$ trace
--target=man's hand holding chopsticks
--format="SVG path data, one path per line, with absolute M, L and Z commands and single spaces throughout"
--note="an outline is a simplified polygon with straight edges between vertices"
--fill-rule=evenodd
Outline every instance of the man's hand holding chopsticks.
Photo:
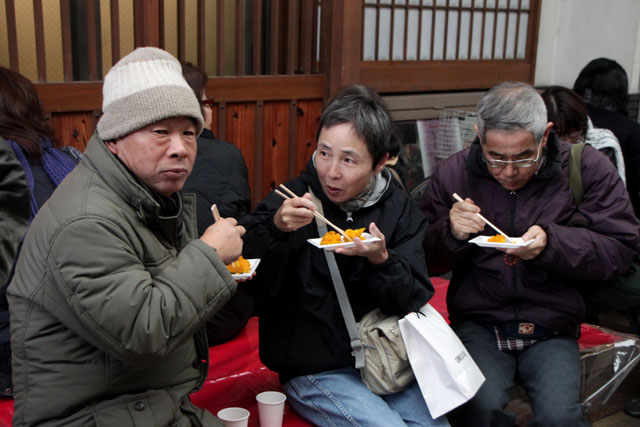
M 302 197 L 292 197 L 285 200 L 284 201 L 274 216 L 274 223 L 278 229 L 287 232 L 294 231 L 308 224 L 314 220 L 314 211 L 316 207 L 311 200 L 311 196 L 309 193 L 305 193 Z
M 469 238 L 471 234 L 480 233 L 485 227 L 485 222 L 476 214 L 480 214 L 480 208 L 469 198 L 467 198 L 463 201 L 459 201 L 453 204 L 449 212 L 451 233 L 457 240 L 465 240 Z
M 228 264 L 236 260 L 242 254 L 243 242 L 242 237 L 245 233 L 245 227 L 237 225 L 237 219 L 231 218 L 222 218 L 207 228 L 204 232 L 200 239 L 210 246 L 216 249 L 218 255 L 224 264 Z

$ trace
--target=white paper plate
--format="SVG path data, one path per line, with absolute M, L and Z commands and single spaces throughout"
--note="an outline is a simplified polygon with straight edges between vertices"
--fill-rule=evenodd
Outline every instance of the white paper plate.
M 232 274 L 232 277 L 236 280 L 246 279 L 251 277 L 255 271 L 260 261 L 260 259 L 248 259 L 248 260 L 250 264 L 250 271 L 247 273 L 236 274 Z
M 533 240 L 525 241 L 521 238 L 510 237 L 510 240 L 514 243 L 489 242 L 488 239 L 493 236 L 477 236 L 476 238 L 469 240 L 469 243 L 473 243 L 477 245 L 482 247 L 503 248 L 516 248 L 520 247 L 527 246 L 533 242 Z
M 324 249 L 329 251 L 333 251 L 337 248 L 344 247 L 351 247 L 355 246 L 355 242 L 348 242 L 326 245 L 320 245 L 322 238 L 318 237 L 320 238 L 308 239 L 306 240 L 314 246 L 320 249 Z M 365 232 L 361 234 L 366 238 L 362 242 L 366 244 L 381 240 L 379 238 Z

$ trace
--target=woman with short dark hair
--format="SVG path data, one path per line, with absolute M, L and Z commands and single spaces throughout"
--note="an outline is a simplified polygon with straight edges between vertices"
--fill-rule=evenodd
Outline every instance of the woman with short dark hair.
M 434 291 L 427 273 L 422 244 L 426 221 L 409 195 L 398 186 L 385 166 L 390 153 L 396 148 L 392 122 L 380 97 L 368 88 L 357 86 L 343 89 L 329 102 L 320 119 L 317 135 L 317 147 L 304 172 L 284 185 L 298 196 L 284 200 L 275 193 L 270 194 L 243 223 L 246 229 L 244 257 L 262 258 L 256 277 L 244 285 L 256 293 L 261 302 L 260 323 L 260 357 L 265 365 L 279 374 L 289 401 L 298 414 L 316 425 L 362 425 L 371 426 L 448 425 L 444 417 L 433 420 L 415 380 L 404 391 L 379 397 L 368 389 L 356 368 L 349 335 L 338 301 L 324 251 L 311 245 L 307 240 L 321 236 L 312 211 L 322 209 L 325 217 L 342 229 L 364 228 L 380 240 L 368 242 L 355 239 L 353 247 L 335 249 L 335 257 L 356 321 L 377 307 L 387 314 L 403 315 L 417 310 L 430 299 Z

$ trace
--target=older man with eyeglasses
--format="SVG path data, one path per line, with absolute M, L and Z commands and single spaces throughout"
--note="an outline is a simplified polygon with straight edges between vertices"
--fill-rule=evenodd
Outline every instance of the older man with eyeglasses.
M 523 83 L 503 83 L 491 89 L 478 103 L 478 136 L 471 146 L 442 162 L 432 177 L 421 201 L 421 208 L 430 222 L 423 242 L 430 272 L 452 272 L 447 301 L 451 324 L 486 377 L 486 381 L 474 398 L 453 413 L 450 418 L 454 425 L 491 426 L 515 426 L 515 415 L 505 410 L 515 381 L 523 385 L 529 396 L 534 415 L 529 425 L 548 426 L 588 426 L 580 404 L 580 364 L 577 339 L 588 308 L 578 289 L 586 281 L 608 279 L 627 268 L 637 253 L 640 240 L 637 225 L 627 192 L 615 168 L 606 157 L 590 146 L 583 148 L 580 164 L 585 196 L 579 206 L 575 203 L 569 181 L 570 144 L 558 140 L 549 123 L 544 102 L 535 89 Z M 509 248 L 481 247 L 468 242 L 473 236 L 495 234 L 477 214 L 479 213 L 512 237 L 522 237 L 529 245 Z M 456 202 L 453 192 L 466 198 Z

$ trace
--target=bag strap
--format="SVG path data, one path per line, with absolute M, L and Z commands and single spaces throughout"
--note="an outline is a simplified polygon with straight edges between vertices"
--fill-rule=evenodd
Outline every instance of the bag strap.
M 582 201 L 584 196 L 584 190 L 582 182 L 581 169 L 581 158 L 585 143 L 578 143 L 571 146 L 570 152 L 569 175 L 569 179 L 570 187 L 573 193 L 574 201 L 578 206 Z
M 358 324 L 355 320 L 345 287 L 336 262 L 334 252 L 323 250 L 326 258 L 344 321 L 350 338 L 350 343 L 352 350 L 352 354 L 355 358 L 355 368 L 359 369 L 363 368 L 365 364 L 364 355 L 364 349 L 362 343 Z M 309 191 L 313 202 L 316 206 L 319 213 L 324 216 L 322 203 L 309 187 Z M 320 237 L 327 233 L 327 225 L 316 217 L 316 223 Z

